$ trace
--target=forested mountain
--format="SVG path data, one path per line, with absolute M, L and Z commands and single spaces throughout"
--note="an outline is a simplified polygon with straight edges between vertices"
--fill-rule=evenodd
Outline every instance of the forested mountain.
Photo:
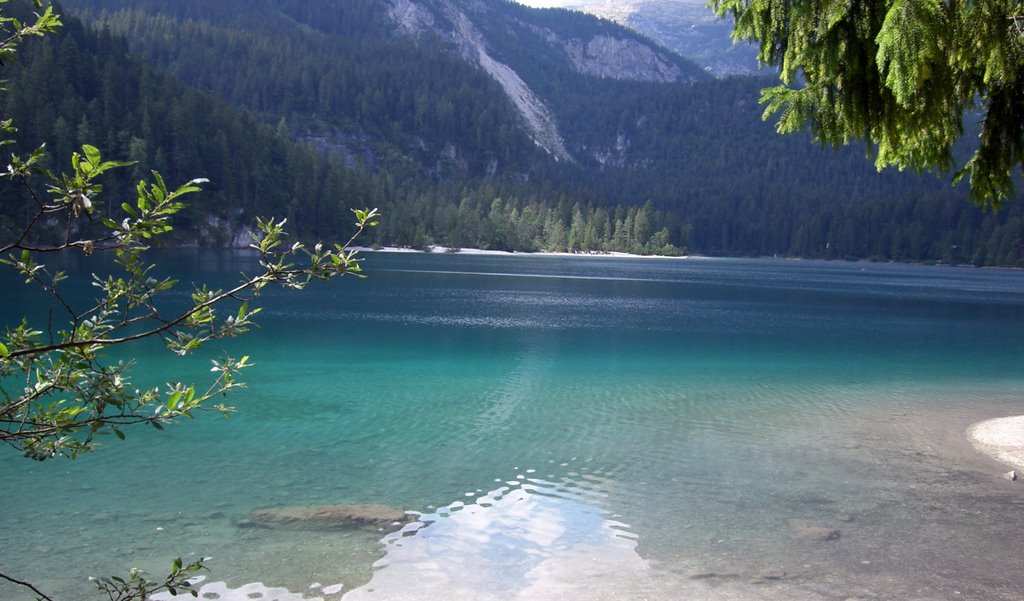
M 365 203 L 366 179 L 343 165 L 340 157 L 325 155 L 282 138 L 257 119 L 235 111 L 226 104 L 190 90 L 170 76 L 154 70 L 129 56 L 124 41 L 108 34 L 88 32 L 76 19 L 66 18 L 60 35 L 25 42 L 17 61 L 3 70 L 8 83 L 0 104 L 5 117 L 14 119 L 22 152 L 45 142 L 51 157 L 61 157 L 61 164 L 51 160 L 50 169 L 67 171 L 71 152 L 87 143 L 101 146 L 107 157 L 139 161 L 134 167 L 115 172 L 107 182 L 108 210 L 119 205 L 137 180 L 155 168 L 177 183 L 201 176 L 211 179 L 204 194 L 195 198 L 178 223 L 191 239 L 206 244 L 226 244 L 242 228 L 242 220 L 253 214 L 289 215 L 309 228 L 307 234 L 347 229 L 347 207 Z M 20 227 L 21 212 L 28 209 L 23 198 L 7 189 L 1 197 L 4 235 Z
M 101 146 L 107 157 L 138 161 L 132 168 L 111 172 L 105 183 L 103 215 L 114 215 L 121 202 L 131 195 L 135 182 L 156 168 L 172 183 L 202 176 L 211 180 L 176 222 L 177 232 L 170 237 L 178 243 L 218 246 L 247 243 L 247 232 L 257 215 L 290 219 L 289 230 L 303 238 L 346 239 L 351 231 L 351 208 L 378 206 L 390 216 L 369 243 L 426 245 L 432 243 L 526 250 L 590 249 L 641 252 L 679 252 L 667 244 L 673 217 L 649 207 L 592 207 L 526 184 L 502 184 L 502 179 L 440 181 L 411 168 L 401 177 L 403 157 L 397 155 L 390 170 L 375 170 L 345 152 L 325 152 L 322 146 L 297 142 L 284 123 L 274 127 L 257 116 L 181 84 L 175 78 L 129 55 L 123 38 L 86 29 L 77 19 L 65 17 L 60 34 L 25 42 L 17 62 L 3 68 L 9 83 L 0 100 L 0 112 L 18 125 L 19 150 L 25 152 L 46 142 L 52 171 L 68 170 L 56 157 L 66 161 L 74 150 L 87 143 Z M 0 193 L 0 237 L 8 239 L 18 231 L 30 209 L 27 198 L 10 185 Z M 583 216 L 605 228 L 585 230 Z M 527 141 L 524 155 L 541 152 Z
M 746 78 L 711 79 L 691 63 L 612 22 L 564 10 L 536 10 L 498 0 L 193 0 L 66 0 L 67 9 L 84 17 L 96 34 L 69 27 L 53 51 L 32 44 L 10 78 L 16 82 L 5 101 L 22 127 L 63 152 L 84 141 L 99 142 L 110 156 L 146 157 L 137 170 L 155 166 L 179 178 L 212 177 L 214 190 L 194 211 L 189 227 L 221 232 L 204 237 L 210 244 L 232 238 L 243 221 L 257 214 L 289 215 L 301 235 L 329 238 L 348 218 L 346 206 L 381 206 L 386 216 L 375 243 L 470 246 L 524 250 L 573 249 L 660 251 L 675 245 L 698 253 L 1024 264 L 1024 229 L 1019 202 L 992 216 L 968 205 L 965 192 L 932 175 L 876 173 L 859 149 L 821 150 L 799 136 L 781 137 L 760 120 L 759 89 L 769 81 Z M 45 81 L 55 70 L 74 83 L 56 85 Z M 84 52 L 60 51 L 70 37 Z

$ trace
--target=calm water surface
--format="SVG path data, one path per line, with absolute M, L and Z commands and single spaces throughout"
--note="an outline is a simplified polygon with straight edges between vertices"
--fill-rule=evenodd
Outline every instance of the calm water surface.
M 3 488 L 0 515 L 0 572 L 31 580 L 58 598 L 82 599 L 91 591 L 86 575 L 116 573 L 137 565 L 158 574 L 176 556 L 212 556 L 204 598 L 261 599 L 837 599 L 1024 600 L 1024 487 L 998 478 L 1007 468 L 974 453 L 962 434 L 973 421 L 1024 412 L 1024 273 L 1015 271 L 761 260 L 657 260 L 372 253 L 365 259 L 370 278 L 266 294 L 260 329 L 229 346 L 256 361 L 230 421 L 211 415 L 163 433 L 136 431 L 77 461 L 30 462 L 10 452 L 0 455 Z M 237 524 L 259 507 L 375 502 L 416 513 L 417 520 L 398 533 L 243 528 Z M 229 284 L 237 272 L 256 268 L 246 254 L 175 255 L 180 278 Z M 156 347 L 139 351 L 138 382 L 154 385 L 182 375 L 202 380 L 211 355 L 180 360 Z M 10 316 L 41 310 L 16 279 L 7 278 L 0 310 Z M 0 586 L 0 598 L 19 599 L 20 591 Z

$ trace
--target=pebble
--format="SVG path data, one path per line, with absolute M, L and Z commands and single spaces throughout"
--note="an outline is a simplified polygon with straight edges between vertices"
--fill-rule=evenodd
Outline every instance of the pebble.
M 1017 472 L 1014 470 L 1003 474 L 1003 478 L 1008 480 L 1011 481 L 1016 481 L 1018 478 Z

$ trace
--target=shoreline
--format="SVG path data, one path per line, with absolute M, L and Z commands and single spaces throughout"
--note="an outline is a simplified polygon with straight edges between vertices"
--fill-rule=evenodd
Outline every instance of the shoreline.
M 592 257 L 599 258 L 714 260 L 755 260 L 798 261 L 834 263 L 891 265 L 917 267 L 932 267 L 960 269 L 1024 271 L 1024 267 L 1008 266 L 979 266 L 965 263 L 919 262 L 910 262 L 889 260 L 877 261 L 866 258 L 861 258 L 854 261 L 839 258 L 833 259 L 792 256 L 718 256 L 695 254 L 688 254 L 676 256 L 664 255 L 644 255 L 614 251 L 566 252 L 534 251 L 511 251 L 471 248 L 450 249 L 440 245 L 432 245 L 425 250 L 399 246 L 389 246 L 377 248 L 359 245 L 350 247 L 350 250 L 361 252 L 428 254 L 454 254 L 492 256 L 532 256 L 582 258 Z
M 977 451 L 1017 470 L 1024 470 L 1024 415 L 1019 415 L 985 420 L 971 425 L 966 432 L 968 438 Z
M 359 252 L 437 254 L 453 254 L 491 256 L 544 256 L 548 257 L 597 258 L 626 258 L 649 259 L 683 259 L 702 258 L 695 255 L 681 255 L 677 256 L 661 255 L 642 255 L 629 253 L 609 251 L 605 252 L 560 252 L 538 251 L 529 252 L 523 251 L 508 251 L 471 248 L 450 249 L 446 247 L 437 245 L 431 245 L 425 250 L 403 247 L 390 246 L 377 248 L 362 246 L 354 246 L 349 249 Z

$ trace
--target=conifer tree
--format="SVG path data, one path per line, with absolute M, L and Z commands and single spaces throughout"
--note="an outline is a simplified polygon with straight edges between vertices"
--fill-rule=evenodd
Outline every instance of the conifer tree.
M 850 2 L 846 0 L 710 0 L 717 15 L 735 17 L 734 39 L 756 42 L 761 63 L 780 66 L 783 85 L 763 90 L 764 116 L 779 115 L 777 129 L 785 134 L 808 127 L 818 140 L 836 147 L 859 138 L 866 141 L 878 167 L 957 170 L 954 182 L 968 175 L 975 202 L 996 208 L 1014 194 L 1013 177 L 1024 161 L 1024 4 L 1017 0 L 874 0 Z M 956 163 L 954 147 L 964 134 L 964 119 L 980 118 L 981 132 L 971 157 L 962 166 Z

